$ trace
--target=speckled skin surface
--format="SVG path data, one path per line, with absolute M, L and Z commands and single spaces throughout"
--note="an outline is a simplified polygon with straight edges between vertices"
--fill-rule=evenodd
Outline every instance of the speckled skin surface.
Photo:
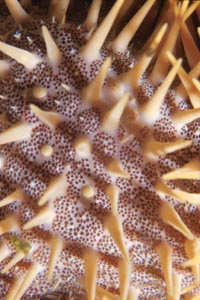
M 132 93 L 131 97 L 136 99 L 136 103 L 130 100 L 122 117 L 119 128 L 113 133 L 106 132 L 101 129 L 102 115 L 118 100 L 112 92 L 116 76 L 129 70 L 136 62 L 138 58 L 137 51 L 131 48 L 124 53 L 113 53 L 109 47 L 110 38 L 101 50 L 101 58 L 88 65 L 80 55 L 80 49 L 87 41 L 87 32 L 83 25 L 74 24 L 73 7 L 69 11 L 69 20 L 62 28 L 48 16 L 46 8 L 32 8 L 27 10 L 32 17 L 32 21 L 25 26 L 17 26 L 10 15 L 0 15 L 0 36 L 5 36 L 4 42 L 38 55 L 43 59 L 31 72 L 0 51 L 0 59 L 8 61 L 10 65 L 6 78 L 0 78 L 0 112 L 6 114 L 7 120 L 0 120 L 0 133 L 19 121 L 23 121 L 33 126 L 30 138 L 0 146 L 0 158 L 3 162 L 0 171 L 0 196 L 2 200 L 20 185 L 25 197 L 0 209 L 1 221 L 10 215 L 15 215 L 19 223 L 19 230 L 3 234 L 0 239 L 10 248 L 10 255 L 0 263 L 0 272 L 16 252 L 10 238 L 16 235 L 32 247 L 32 251 L 6 274 L 0 274 L 0 297 L 4 299 L 14 279 L 24 275 L 32 262 L 38 262 L 43 268 L 21 299 L 46 299 L 45 295 L 59 293 L 63 299 L 81 299 L 86 297 L 83 285 L 84 270 L 83 255 L 86 249 L 92 249 L 99 254 L 97 284 L 110 291 L 115 295 L 119 295 L 119 281 L 118 266 L 121 254 L 113 239 L 104 226 L 104 220 L 111 212 L 111 204 L 104 192 L 108 184 L 114 184 L 119 190 L 118 212 L 121 220 L 132 267 L 131 278 L 131 285 L 140 289 L 140 300 L 150 299 L 154 300 L 167 299 L 166 287 L 160 265 L 159 257 L 155 249 L 159 242 L 164 240 L 173 248 L 173 268 L 182 275 L 182 289 L 192 284 L 194 280 L 190 268 L 185 269 L 180 264 L 186 260 L 184 248 L 185 237 L 171 226 L 164 224 L 159 215 L 161 199 L 155 190 L 156 183 L 163 174 L 180 167 L 194 158 L 199 160 L 199 135 L 194 133 L 199 129 L 199 118 L 185 126 L 178 133 L 170 117 L 174 111 L 189 109 L 191 105 L 188 100 L 176 97 L 175 89 L 170 89 L 161 108 L 159 119 L 150 126 L 143 123 L 137 113 L 138 106 L 151 98 L 155 88 L 148 78 L 148 73 L 144 76 L 138 89 Z M 38 202 L 54 177 L 64 173 L 66 185 L 65 192 L 50 200 L 55 216 L 51 223 L 37 226 L 29 230 L 22 230 L 23 225 L 35 216 L 39 210 Z M 194 141 L 190 147 L 159 157 L 157 161 L 148 161 L 143 154 L 143 144 L 151 135 L 159 142 L 172 142 L 178 137 Z M 112 55 L 112 63 L 105 81 L 101 105 L 97 107 L 84 103 L 81 92 L 97 74 L 105 58 Z M 197 238 L 199 235 L 199 221 L 200 213 L 197 205 L 183 204 L 171 197 L 165 195 L 164 200 L 172 204 L 184 222 Z M 47 26 L 62 54 L 63 59 L 59 66 L 51 67 L 46 56 L 46 47 L 40 32 L 43 24 Z M 53 235 L 58 235 L 65 243 L 54 272 L 52 281 L 47 281 L 47 274 L 50 251 L 48 241 Z M 62 120 L 56 128 L 52 129 L 36 117 L 30 109 L 30 104 L 35 104 L 43 110 L 57 112 L 62 116 Z M 74 142 L 78 136 L 87 136 L 92 144 L 92 153 L 86 158 L 78 157 L 74 147 Z M 191 193 L 200 193 L 199 180 L 175 180 L 168 183 L 170 187 L 177 187 Z M 124 170 L 130 175 L 129 179 L 111 175 L 106 167 L 112 158 L 120 160 Z M 36 85 L 46 89 L 47 95 L 41 99 L 36 99 L 30 92 Z M 95 192 L 94 196 L 88 200 L 83 197 L 81 191 L 84 186 L 91 184 Z M 53 154 L 49 157 L 44 157 L 41 153 L 42 146 L 47 144 L 53 148 Z M 84 2 L 82 6 L 83 15 L 87 13 L 88 3 Z M 156 18 L 152 10 L 146 25 Z M 67 91 L 62 84 L 69 86 Z M 193 293 L 198 293 L 198 288 Z M 154 9 L 158 7 L 157 2 Z

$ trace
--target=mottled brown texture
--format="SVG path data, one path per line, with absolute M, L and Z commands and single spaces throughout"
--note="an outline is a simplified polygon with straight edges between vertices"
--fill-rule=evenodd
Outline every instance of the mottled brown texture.
M 102 114 L 111 107 L 115 100 L 109 96 L 108 91 L 112 91 L 112 85 L 117 75 L 124 73 L 137 61 L 140 48 L 146 41 L 147 31 L 152 32 L 159 17 L 160 1 L 153 7 L 129 49 L 124 53 L 113 53 L 109 46 L 109 42 L 116 33 L 114 27 L 108 39 L 101 50 L 101 58 L 88 65 L 80 55 L 80 49 L 86 42 L 87 33 L 84 26 L 76 24 L 84 21 L 89 5 L 88 1 L 77 1 L 72 1 L 68 14 L 67 24 L 61 28 L 47 16 L 47 9 L 36 6 L 28 10 L 33 18 L 27 26 L 17 26 L 5 8 L 0 15 L 0 35 L 4 36 L 7 43 L 39 55 L 44 60 L 30 72 L 0 51 L 0 59 L 6 60 L 11 64 L 7 78 L 0 79 L 0 113 L 6 113 L 9 122 L 0 121 L 0 133 L 13 124 L 22 120 L 35 126 L 29 139 L 0 146 L 0 157 L 4 157 L 4 164 L 0 172 L 1 186 L 1 199 L 8 196 L 19 184 L 26 196 L 23 202 L 17 201 L 0 209 L 1 221 L 12 213 L 18 218 L 21 229 L 17 236 L 31 245 L 37 245 L 31 256 L 22 260 L 5 275 L 0 274 L 0 297 L 4 298 L 14 279 L 24 274 L 32 262 L 38 262 L 44 268 L 21 299 L 26 300 L 38 297 L 42 300 L 52 299 L 84 299 L 85 293 L 82 281 L 84 274 L 83 253 L 88 247 L 99 253 L 97 284 L 117 295 L 119 294 L 119 281 L 118 266 L 121 254 L 113 239 L 104 227 L 104 220 L 111 212 L 110 202 L 105 193 L 105 187 L 112 182 L 119 188 L 120 194 L 117 211 L 120 215 L 132 266 L 131 285 L 140 289 L 140 300 L 150 299 L 155 300 L 166 299 L 166 287 L 161 270 L 159 257 L 154 248 L 164 239 L 173 249 L 173 267 L 183 276 L 182 288 L 189 286 L 194 280 L 190 268 L 185 269 L 180 265 L 186 258 L 184 247 L 185 237 L 170 226 L 163 223 L 159 216 L 161 200 L 155 190 L 155 184 L 162 175 L 171 170 L 180 167 L 193 158 L 199 158 L 200 135 L 193 134 L 199 127 L 199 119 L 183 127 L 180 134 L 182 138 L 194 141 L 192 146 L 161 157 L 156 161 L 147 161 L 143 154 L 143 143 L 151 134 L 157 141 L 166 142 L 174 141 L 178 135 L 171 119 L 171 114 L 174 110 L 192 108 L 187 99 L 182 99 L 178 104 L 175 93 L 170 89 L 161 108 L 160 118 L 151 126 L 144 125 L 140 119 L 132 120 L 132 112 L 138 108 L 128 103 L 129 112 L 123 116 L 119 128 L 113 134 L 101 130 Z M 39 211 L 38 201 L 46 190 L 52 178 L 63 173 L 67 164 L 68 168 L 65 176 L 66 188 L 65 194 L 51 200 L 55 215 L 51 225 L 41 225 L 30 230 L 23 230 L 22 226 Z M 98 72 L 104 60 L 108 55 L 112 56 L 112 64 L 104 86 L 105 94 L 100 107 L 85 104 L 81 95 L 82 88 L 88 85 Z M 197 206 L 189 204 L 182 204 L 170 196 L 165 196 L 164 201 L 170 202 L 193 233 L 199 238 L 199 210 Z M 43 38 L 40 34 L 42 24 L 46 24 L 63 56 L 61 64 L 54 69 L 46 58 L 46 50 Z M 58 235 L 65 243 L 59 261 L 56 265 L 52 282 L 47 280 L 47 269 L 50 252 L 48 240 L 52 235 Z M 30 104 L 35 104 L 43 110 L 57 112 L 63 116 L 63 120 L 54 130 L 42 122 L 30 111 Z M 137 104 L 141 105 L 151 98 L 155 88 L 149 80 L 148 71 L 134 95 Z M 78 136 L 88 136 L 92 146 L 92 154 L 87 158 L 81 158 L 75 153 L 74 142 Z M 129 179 L 119 177 L 113 178 L 105 167 L 112 158 L 119 159 L 125 171 L 130 175 Z M 200 182 L 196 180 L 177 180 L 167 184 L 195 193 L 200 192 Z M 10 237 L 15 233 L 5 233 L 1 238 L 11 250 L 11 256 L 0 263 L 0 271 L 15 253 L 15 249 L 10 241 Z M 89 183 L 95 188 L 95 196 L 88 200 L 82 197 L 81 188 Z M 46 89 L 47 95 L 40 99 L 34 98 L 31 91 L 36 85 Z M 43 145 L 50 145 L 53 149 L 53 154 L 49 157 L 42 157 L 40 150 Z M 109 8 L 104 1 L 100 16 L 101 20 Z M 63 83 L 71 87 L 69 91 L 62 87 Z M 138 10 L 138 4 L 133 9 L 133 13 Z M 120 142 L 126 137 L 130 137 L 124 143 Z M 121 28 L 124 21 L 115 27 Z M 59 283 L 54 294 L 57 281 Z M 126 122 L 129 115 L 130 122 Z

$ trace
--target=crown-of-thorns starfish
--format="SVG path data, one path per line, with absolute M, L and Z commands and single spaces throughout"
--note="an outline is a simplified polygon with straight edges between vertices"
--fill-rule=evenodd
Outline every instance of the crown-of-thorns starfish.
M 200 18 L 200 1 L 152 0 L 143 1 L 125 0 L 105 1 L 51 0 L 36 6 L 31 0 L 0 0 L 0 188 L 1 192 L 0 207 L 0 298 L 6 300 L 47 299 L 130 300 L 159 299 L 163 300 L 200 299 L 200 243 L 199 239 L 200 175 L 199 147 L 200 143 L 200 84 L 198 78 L 200 74 L 200 52 L 198 46 L 200 27 L 196 28 L 196 20 Z

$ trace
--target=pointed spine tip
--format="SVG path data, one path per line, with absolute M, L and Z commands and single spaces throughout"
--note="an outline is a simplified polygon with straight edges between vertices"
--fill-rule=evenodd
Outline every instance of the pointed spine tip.
M 66 15 L 70 0 L 58 0 L 60 1 L 55 0 L 51 0 L 51 3 L 49 9 L 49 13 L 48 11 L 49 16 L 54 17 L 55 17 L 58 23 L 62 25 L 65 23 L 66 19 Z
M 89 104 L 98 106 L 99 102 L 100 102 L 103 86 L 104 82 L 108 72 L 108 70 L 111 65 L 112 60 L 111 57 L 107 57 L 100 68 L 100 69 L 96 77 L 91 81 L 89 85 L 84 88 L 83 89 L 81 94 L 82 94 L 83 101 Z
M 0 201 L 0 207 L 3 207 L 12 203 L 18 200 L 22 201 L 24 199 L 24 195 L 21 189 L 19 188 L 12 193 Z
M 38 205 L 41 206 L 45 204 L 49 201 L 53 199 L 55 197 L 59 197 L 57 196 L 64 194 L 67 188 L 67 184 L 65 174 L 63 174 L 61 175 L 56 177 L 51 180 L 46 190 L 38 202 Z
M 196 1 L 190 5 L 189 8 L 184 11 L 183 18 L 184 23 L 193 13 L 198 7 L 200 3 L 199 1 Z
M 22 24 L 30 21 L 31 18 L 26 12 L 21 5 L 17 0 L 5 0 L 5 2 L 12 16 L 17 24 Z
M 55 213 L 53 209 L 47 206 L 47 207 L 42 208 L 31 220 L 24 224 L 23 229 L 24 230 L 28 230 L 33 228 L 34 227 L 39 226 L 44 224 L 48 224 L 52 223 L 53 220 L 55 216 Z
M 84 26 L 90 31 L 95 29 L 97 25 L 100 9 L 101 8 L 102 0 L 93 0 L 89 10 L 88 13 L 88 14 L 84 23 Z
M 200 179 L 200 172 L 199 170 L 200 164 L 199 160 L 195 159 L 192 160 L 184 165 L 180 168 L 178 168 L 175 170 L 173 170 L 163 175 L 162 176 L 163 179 L 166 180 L 185 179 Z
M 113 175 L 127 179 L 130 179 L 130 174 L 125 171 L 121 162 L 117 159 L 113 159 L 106 165 L 106 169 Z
M 140 111 L 142 119 L 148 124 L 151 124 L 155 122 L 159 117 L 160 113 L 160 109 L 164 101 L 167 92 L 177 74 L 179 68 L 180 68 L 183 59 L 179 59 L 169 72 L 167 76 L 162 83 L 158 88 L 151 99 L 145 104 L 142 106 Z
M 181 27 L 181 31 L 180 32 L 185 54 L 186 58 L 191 69 L 192 68 L 199 62 L 200 58 L 200 53 L 198 47 L 197 47 L 192 35 L 190 32 L 190 30 L 188 28 L 187 23 L 184 22 Z
M 188 141 L 181 139 L 177 139 L 176 141 L 172 142 L 159 142 L 155 140 L 152 138 L 151 138 L 146 141 L 145 141 L 142 148 L 143 148 L 143 152 L 145 157 L 148 159 L 152 160 L 156 160 L 160 157 L 158 156 L 163 156 L 169 153 L 173 153 L 174 152 L 188 147 L 192 145 L 192 141 Z
M 23 122 L 20 122 L 15 124 L 1 133 L 0 136 L 0 145 L 3 145 L 8 143 L 21 141 L 26 139 L 30 138 L 32 131 L 33 127 L 30 125 Z
M 138 11 L 135 16 L 133 16 L 131 20 L 129 22 L 124 28 L 113 42 L 112 44 L 112 48 L 114 52 L 124 52 L 127 48 L 131 40 L 134 36 L 139 27 L 151 8 L 154 3 L 157 0 L 149 0 L 145 2 L 145 3 Z
M 165 223 L 171 226 L 178 231 L 184 235 L 187 239 L 192 240 L 194 239 L 194 236 L 188 228 L 184 223 L 177 212 L 176 211 L 169 203 L 163 201 L 160 208 L 160 217 L 164 223 Z
M 54 66 L 59 65 L 62 59 L 62 55 L 52 36 L 48 29 L 44 24 L 42 27 L 42 33 L 46 46 L 47 52 L 47 56 L 50 63 L 50 64 Z
M 127 104 L 130 97 L 130 95 L 129 93 L 125 93 L 123 97 L 115 104 L 113 106 L 110 110 L 105 113 L 103 118 L 102 121 L 102 130 L 106 131 L 110 133 L 114 133 L 118 128 L 119 126 L 120 120 Z
M 188 109 L 183 111 L 179 111 L 173 114 L 172 116 L 172 120 L 174 125 L 178 132 L 179 131 L 180 131 L 182 127 L 195 120 L 200 117 L 200 108 L 196 108 L 194 109 Z
M 190 99 L 191 103 L 194 108 L 200 108 L 200 102 L 199 97 L 200 93 L 200 86 L 198 82 L 195 78 L 189 78 L 192 77 L 188 74 L 186 72 L 182 66 L 181 65 L 178 71 L 178 74 L 183 85 Z M 170 62 L 173 66 L 175 65 L 177 61 L 175 57 L 172 53 L 168 51 L 167 54 L 167 56 Z M 179 92 L 177 92 L 177 95 L 179 95 Z
M 53 129 L 55 129 L 59 123 L 60 123 L 62 119 L 61 115 L 55 112 L 53 112 L 45 111 L 41 109 L 37 106 L 33 104 L 30 105 L 30 109 L 39 119 L 39 120 L 45 124 Z
M 35 54 L 33 54 L 29 52 L 26 50 L 21 49 L 14 46 L 12 46 L 0 41 L 0 51 L 1 51 L 6 55 L 12 58 L 13 59 L 17 62 L 21 64 L 26 68 L 29 70 L 31 70 L 35 68 L 42 60 L 42 59 Z
M 128 251 L 126 247 L 125 240 L 125 236 L 124 234 L 122 225 L 120 220 L 120 216 L 117 214 L 118 215 L 112 214 L 111 214 L 105 219 L 104 224 L 105 228 L 106 228 L 112 237 L 117 246 L 121 253 L 124 258 L 128 260 L 129 259 L 129 255 Z
M 80 53 L 83 58 L 89 63 L 99 58 L 100 54 L 101 47 L 102 47 L 105 40 L 111 28 L 124 1 L 125 0 L 117 0 L 105 18 L 91 37 L 87 43 L 87 44 L 82 47 Z
M 164 23 L 158 31 L 158 32 L 151 42 L 150 44 L 138 60 L 131 70 L 126 73 L 125 76 L 123 76 L 126 82 L 131 84 L 131 85 L 134 91 L 135 90 L 139 87 L 140 79 L 144 73 L 147 69 L 152 60 L 155 55 L 159 45 L 161 41 L 164 37 L 168 27 L 168 23 Z
M 154 67 L 150 75 L 150 79 L 154 85 L 160 84 L 165 78 L 167 74 L 169 67 L 169 62 L 167 58 L 166 53 L 168 51 L 173 51 L 179 34 L 181 24 L 180 19 L 180 17 L 176 16 L 173 22 L 171 27 L 169 28 L 165 42 L 162 47 L 160 51 Z

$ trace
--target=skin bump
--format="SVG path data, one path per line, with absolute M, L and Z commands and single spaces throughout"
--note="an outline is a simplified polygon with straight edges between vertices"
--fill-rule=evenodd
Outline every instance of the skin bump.
M 38 299 L 111 300 L 131 300 L 158 299 L 165 300 L 198 299 L 200 295 L 199 262 L 199 196 L 200 162 L 199 158 L 200 138 L 200 88 L 199 79 L 200 71 L 199 30 L 197 26 L 200 16 L 200 1 L 122 0 L 86 0 L 34 1 L 0 0 L 0 196 L 0 273 L 1 277 L 0 298 L 8 300 Z

